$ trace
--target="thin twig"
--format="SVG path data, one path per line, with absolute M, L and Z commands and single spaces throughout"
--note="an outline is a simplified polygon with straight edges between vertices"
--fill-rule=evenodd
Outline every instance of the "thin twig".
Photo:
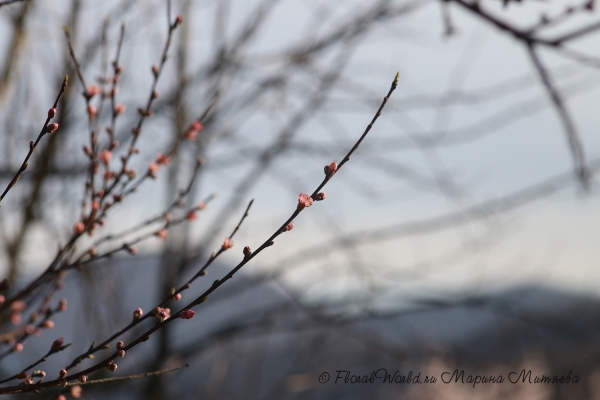
M 30 142 L 30 146 L 29 151 L 21 166 L 17 172 L 0 197 L 0 204 L 8 192 L 16 183 L 20 177 L 21 174 L 25 171 L 28 166 L 28 162 L 35 149 L 42 138 L 47 132 L 48 125 L 50 121 L 54 116 L 51 116 L 50 111 L 48 116 L 35 142 Z M 62 83 L 61 87 L 52 108 L 56 110 L 59 101 L 66 88 L 68 80 L 68 74 L 64 79 Z
M 578 176 L 585 189 L 589 184 L 589 174 L 587 169 L 583 147 L 575 126 L 573 121 L 564 103 L 560 94 L 554 85 L 550 77 L 538 55 L 534 47 L 533 43 L 529 42 L 527 48 L 533 63 L 554 105 L 563 124 L 567 137 Z
M 178 367 L 169 368 L 161 370 L 155 371 L 139 374 L 131 375 L 120 377 L 116 377 L 108 378 L 93 380 L 89 380 L 85 382 L 72 382 L 67 385 L 68 386 L 89 385 L 93 384 L 113 382 L 117 381 L 138 379 L 140 378 L 160 375 L 166 373 L 176 371 L 191 366 L 187 362 L 186 364 Z
M 0 7 L 11 4 L 19 2 L 28 1 L 26 0 L 5 0 L 0 2 Z

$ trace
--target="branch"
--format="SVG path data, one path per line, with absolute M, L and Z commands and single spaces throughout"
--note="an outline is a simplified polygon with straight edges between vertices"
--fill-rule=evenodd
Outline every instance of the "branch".
M 28 166 L 28 161 L 42 138 L 47 133 L 51 133 L 58 129 L 58 125 L 56 123 L 49 125 L 50 120 L 56 115 L 56 110 L 59 101 L 66 88 L 68 80 L 68 74 L 64 79 L 60 90 L 52 107 L 48 112 L 47 118 L 35 142 L 30 142 L 30 148 L 28 153 L 21 166 L 0 197 L 0 204 L 8 192 L 17 182 L 21 174 L 25 171 Z
M 251 252 L 248 247 L 244 249 L 244 259 L 226 275 L 222 279 L 214 281 L 210 288 L 197 298 L 177 312 L 156 323 L 153 327 L 149 329 L 128 345 L 124 346 L 112 355 L 95 365 L 80 372 L 72 374 L 60 379 L 28 385 L 19 385 L 0 388 L 0 394 L 30 392 L 49 387 L 58 386 L 62 383 L 75 380 L 82 376 L 96 371 L 104 367 L 116 367 L 113 361 L 118 358 L 121 351 L 123 356 L 126 351 L 150 339 L 151 334 L 166 325 L 180 318 L 184 311 L 188 311 L 195 306 L 200 304 L 207 300 L 208 296 L 232 277 L 238 271 L 252 259 L 266 248 L 274 245 L 274 239 L 291 229 L 290 225 L 293 221 L 307 206 L 308 200 L 301 195 L 301 199 L 293 213 L 255 252 Z M 359 139 L 346 155 L 337 168 L 332 168 L 333 163 L 325 169 L 325 178 L 310 197 L 314 200 L 323 200 L 324 196 L 319 192 L 349 159 L 365 138 L 378 118 L 393 92 L 397 87 L 400 73 L 397 73 L 388 93 L 384 98 L 377 112 Z M 224 243 L 223 248 L 227 247 Z
M 582 144 L 574 124 L 560 94 L 554 85 L 549 75 L 541 61 L 532 43 L 528 42 L 527 49 L 534 65 L 556 109 L 563 124 L 574 161 L 578 177 L 585 189 L 589 186 L 589 173 L 586 166 L 585 156 Z

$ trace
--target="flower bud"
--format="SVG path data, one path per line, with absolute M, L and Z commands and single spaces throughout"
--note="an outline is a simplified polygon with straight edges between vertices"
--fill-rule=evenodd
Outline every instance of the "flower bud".
M 65 379 L 68 374 L 68 373 L 65 369 L 61 369 L 59 373 L 59 379 Z
M 115 115 L 119 115 L 125 112 L 126 108 L 127 107 L 123 104 L 117 104 L 114 111 Z
M 133 317 L 134 319 L 138 319 L 142 317 L 143 315 L 143 310 L 141 308 L 137 308 L 133 313 Z
M 84 383 L 88 380 L 88 376 L 86 375 L 83 375 L 79 376 L 78 380 L 82 383 Z
M 338 166 L 335 160 L 329 165 L 324 167 L 324 171 L 326 176 L 329 176 L 333 174 L 337 171 L 338 167 Z
M 117 364 L 116 364 L 112 361 L 110 361 L 106 366 L 109 371 L 113 372 L 117 370 Z
M 59 125 L 58 123 L 53 123 L 46 126 L 45 131 L 47 133 L 52 133 L 56 131 L 58 129 Z
M 21 380 L 30 378 L 30 376 L 29 372 L 25 371 L 23 371 L 17 375 L 17 379 L 21 379 Z
M 100 93 L 101 93 L 101 90 L 99 86 L 95 85 L 90 85 L 87 91 L 89 98 L 91 98 Z
M 117 353 L 119 357 L 124 357 L 126 353 L 126 351 L 124 350 L 118 350 Z
M 48 110 L 48 118 L 50 118 L 50 119 L 55 117 L 57 112 L 55 108 L 53 107 Z
M 180 318 L 185 319 L 190 319 L 194 317 L 196 313 L 192 310 L 186 309 L 188 310 L 183 310 L 180 314 Z
M 305 207 L 309 207 L 313 204 L 313 200 L 310 195 L 304 193 L 300 193 L 298 197 L 298 209 L 304 209 Z
M 42 370 L 37 370 L 32 373 L 32 377 L 38 377 L 42 378 L 46 377 L 46 372 Z
M 234 243 L 232 239 L 230 237 L 226 237 L 224 240 L 222 247 L 223 250 L 226 250 L 233 247 Z
M 83 222 L 81 220 L 74 225 L 74 231 L 77 235 L 81 235 L 85 230 L 85 226 Z
M 66 312 L 67 310 L 67 300 L 63 298 L 63 299 L 60 300 L 58 308 L 58 311 L 62 312 Z
M 251 248 L 249 246 L 245 246 L 243 250 L 244 257 L 249 257 L 252 253 Z
M 82 395 L 82 389 L 80 385 L 74 385 L 76 386 L 72 386 L 70 392 L 71 396 L 76 399 L 80 398 Z
M 96 117 L 97 113 L 97 109 L 96 107 L 92 105 L 88 105 L 87 112 L 88 110 L 88 114 L 90 118 L 90 119 L 94 119 Z
M 64 340 L 62 337 L 57 339 L 52 343 L 51 350 L 58 350 L 63 346 Z
M 315 196 L 315 200 L 320 201 L 324 200 L 327 196 L 325 192 L 321 192 L 316 195 Z

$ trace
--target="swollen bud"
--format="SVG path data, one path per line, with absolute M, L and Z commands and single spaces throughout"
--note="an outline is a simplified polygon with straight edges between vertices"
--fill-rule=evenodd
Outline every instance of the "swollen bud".
M 50 118 L 50 119 L 55 117 L 56 116 L 56 112 L 57 112 L 55 108 L 50 108 L 48 111 L 48 118 Z
M 53 123 L 46 126 L 45 131 L 47 133 L 52 133 L 56 131 L 58 129 L 59 125 L 58 123 Z

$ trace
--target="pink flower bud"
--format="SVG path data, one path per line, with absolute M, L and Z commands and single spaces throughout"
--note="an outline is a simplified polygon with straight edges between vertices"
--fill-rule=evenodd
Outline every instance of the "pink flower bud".
M 0 304 L 3 304 L 4 303 L 6 299 L 4 295 L 0 295 Z
M 337 171 L 338 167 L 338 166 L 335 160 L 329 165 L 324 167 L 324 169 L 325 175 L 329 176 L 333 174 Z
M 61 369 L 59 373 L 59 379 L 65 379 L 68 374 L 68 373 L 65 369 Z
M 153 161 L 152 160 L 149 164 L 148 173 L 149 176 L 155 179 L 160 168 L 159 164 Z
M 175 22 L 175 24 L 176 26 L 181 24 L 182 23 L 184 18 L 183 15 L 179 14 L 176 19 Z
M 13 311 L 23 311 L 27 308 L 27 304 L 25 301 L 21 300 L 16 300 L 10 305 L 10 309 Z
M 78 380 L 82 383 L 83 383 L 87 382 L 88 378 L 88 376 L 86 375 L 82 375 L 78 377 Z
M 143 315 L 143 310 L 141 308 L 137 308 L 133 313 L 133 317 L 134 319 L 138 319 L 142 317 Z
M 168 308 L 157 307 L 155 310 L 155 315 L 158 321 L 161 322 L 170 317 L 170 309 Z
M 243 250 L 243 253 L 245 257 L 249 257 L 252 253 L 251 248 L 249 246 L 245 246 Z
M 174 300 L 177 301 L 181 300 L 182 296 L 181 293 L 176 293 L 173 297 Z
M 16 326 L 21 324 L 22 316 L 21 312 L 13 311 L 10 318 L 11 319 L 11 323 Z
M 187 131 L 185 135 L 187 139 L 191 141 L 195 141 L 198 137 L 198 131 L 192 130 L 191 129 Z
M 156 235 L 159 239 L 165 241 L 168 236 L 168 230 L 163 228 L 164 229 L 160 229 L 156 234 Z
M 52 343 L 51 350 L 58 350 L 63 346 L 64 340 L 62 337 L 57 339 Z
M 55 325 L 53 321 L 51 320 L 47 320 L 43 322 L 42 327 L 46 329 L 50 329 L 54 328 Z
M 194 210 L 190 210 L 188 213 L 186 218 L 191 221 L 197 220 L 198 218 L 198 213 Z
M 81 386 L 77 385 L 71 387 L 70 393 L 73 398 L 81 398 L 82 394 L 82 390 Z
M 155 90 L 152 93 L 152 98 L 156 99 L 157 98 L 159 97 L 159 92 Z
M 67 310 L 67 300 L 63 298 L 63 299 L 60 300 L 58 308 L 58 311 L 62 312 L 66 312 Z
M 156 163 L 160 165 L 169 165 L 171 161 L 171 158 L 167 155 L 162 154 L 164 153 L 159 153 L 156 160 Z
M 74 231 L 77 235 L 81 235 L 85 230 L 85 226 L 83 222 L 81 220 L 74 225 Z
M 183 310 L 180 314 L 180 318 L 185 319 L 190 319 L 194 317 L 196 313 L 194 312 L 196 311 L 191 310 L 187 309 L 189 310 Z
M 17 375 L 17 379 L 26 379 L 30 377 L 30 376 L 29 372 L 25 371 L 23 371 Z
M 138 254 L 138 251 L 136 247 L 131 246 L 127 244 L 125 244 L 124 247 L 127 252 L 132 255 L 134 255 Z
M 200 131 L 202 131 L 204 129 L 204 125 L 199 121 L 195 121 L 192 125 L 192 129 L 199 132 Z
M 30 377 L 31 378 L 27 378 L 24 382 L 26 384 L 30 385 L 34 383 L 34 380 Z
M 117 104 L 115 107 L 115 115 L 119 115 L 125 112 L 126 108 L 127 107 L 123 104 Z
M 106 366 L 108 370 L 112 372 L 116 371 L 118 366 L 112 361 L 110 361 Z
M 57 112 L 55 108 L 50 108 L 48 111 L 48 118 L 50 118 L 50 119 L 55 117 L 56 116 L 56 112 Z
M 101 90 L 99 86 L 95 85 L 90 85 L 88 89 L 88 94 L 90 98 L 93 97 L 98 94 L 101 93 Z
M 101 152 L 99 156 L 100 161 L 104 163 L 106 165 L 110 164 L 110 162 L 112 158 L 112 152 L 109 150 L 105 150 Z
M 154 64 L 153 66 L 152 64 L 152 71 L 155 76 L 157 76 L 158 75 L 160 71 L 158 66 Z
M 124 357 L 126 353 L 126 351 L 121 349 L 122 350 L 119 350 L 117 351 L 117 355 L 120 357 Z
M 321 192 L 319 193 L 315 196 L 315 200 L 320 201 L 324 200 L 327 196 L 325 192 Z
M 22 351 L 24 347 L 25 346 L 21 343 L 17 343 L 13 349 L 13 352 L 17 353 Z
M 298 198 L 299 200 L 298 205 L 298 209 L 302 209 L 306 207 L 310 207 L 313 203 L 313 200 L 310 195 L 304 193 L 300 193 Z
M 58 396 L 57 395 L 56 400 L 67 400 L 67 398 L 63 395 L 62 394 Z
M 285 226 L 284 231 L 285 232 L 290 231 L 294 228 L 294 224 L 293 221 L 289 223 Z
M 88 105 L 87 112 L 88 110 L 88 114 L 90 118 L 90 119 L 94 119 L 96 117 L 97 113 L 97 109 L 96 107 L 92 105 Z
M 56 131 L 58 129 L 59 125 L 58 123 L 53 123 L 48 125 L 47 124 L 45 131 L 47 133 L 52 133 Z
M 90 157 L 92 156 L 92 152 L 91 148 L 87 145 L 84 145 L 83 148 L 84 153 L 88 156 Z
M 222 247 L 223 250 L 226 250 L 233 247 L 234 246 L 234 242 L 233 241 L 230 237 L 226 237 L 224 240 Z

